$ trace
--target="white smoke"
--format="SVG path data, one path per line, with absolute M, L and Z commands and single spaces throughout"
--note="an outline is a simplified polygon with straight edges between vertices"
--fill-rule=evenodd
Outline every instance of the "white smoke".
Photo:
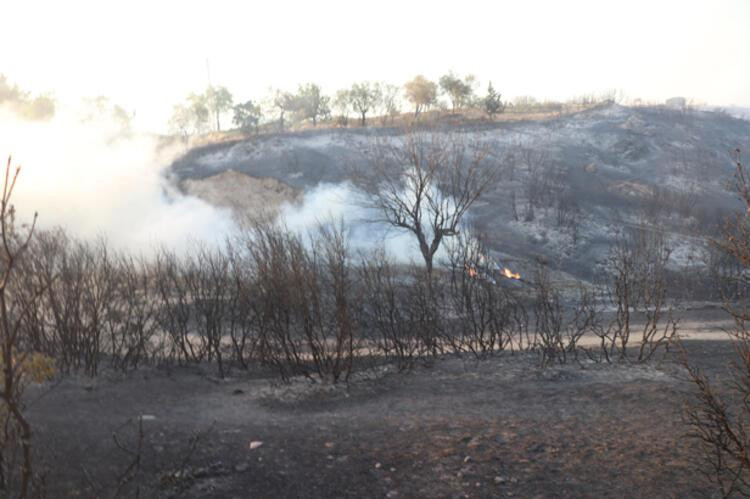
M 390 257 L 402 263 L 423 263 L 416 238 L 412 233 L 395 229 L 383 222 L 378 222 L 379 214 L 374 210 L 367 207 L 360 192 L 347 182 L 336 184 L 320 184 L 305 194 L 300 204 L 285 204 L 281 211 L 281 217 L 286 227 L 295 232 L 304 233 L 321 224 L 344 222 L 350 246 L 353 250 L 371 250 L 377 248 L 384 248 Z M 436 256 L 440 258 L 445 256 L 441 248 Z
M 39 226 L 43 228 L 61 226 L 74 235 L 84 238 L 103 235 L 118 248 L 147 252 L 158 245 L 178 249 L 191 240 L 220 241 L 234 229 L 229 214 L 198 199 L 181 194 L 163 176 L 165 169 L 181 151 L 177 148 L 159 148 L 157 137 L 142 135 L 123 136 L 118 123 L 109 117 L 82 120 L 79 110 L 62 108 L 48 122 L 32 122 L 20 120 L 0 109 L 0 155 L 13 154 L 13 165 L 21 165 L 22 169 L 12 201 L 18 211 L 21 222 L 29 221 L 35 212 L 39 213 Z
M 30 221 L 35 211 L 39 213 L 39 228 L 62 227 L 72 235 L 86 239 L 103 236 L 117 248 L 146 253 L 162 246 L 177 250 L 190 247 L 196 242 L 220 245 L 237 230 L 229 210 L 218 208 L 198 198 L 183 194 L 165 175 L 170 164 L 184 149 L 179 145 L 164 147 L 154 135 L 122 134 L 122 124 L 106 115 L 92 118 L 90 111 L 61 107 L 52 120 L 44 122 L 23 121 L 0 109 L 0 155 L 13 154 L 13 164 L 23 166 L 12 201 L 18 211 L 20 222 Z M 384 247 L 390 256 L 402 262 L 421 262 L 422 258 L 413 234 L 395 230 L 386 224 L 374 222 L 378 214 L 365 206 L 359 193 L 348 183 L 320 185 L 305 193 L 302 203 L 286 204 L 281 209 L 281 222 L 291 230 L 300 233 L 308 232 L 321 223 L 344 221 L 350 245 L 354 251 Z

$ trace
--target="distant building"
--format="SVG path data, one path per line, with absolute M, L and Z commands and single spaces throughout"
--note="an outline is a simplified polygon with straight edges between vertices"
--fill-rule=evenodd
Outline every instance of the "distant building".
M 682 110 L 686 109 L 687 105 L 687 100 L 683 97 L 673 97 L 666 100 L 665 103 L 666 106 L 672 109 L 678 110 Z

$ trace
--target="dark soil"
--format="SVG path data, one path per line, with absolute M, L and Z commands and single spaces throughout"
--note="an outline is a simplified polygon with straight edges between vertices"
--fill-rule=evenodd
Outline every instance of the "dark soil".
M 233 379 L 218 381 L 210 368 L 146 369 L 124 376 L 106 375 L 96 379 L 67 378 L 53 386 L 33 387 L 28 393 L 37 455 L 44 455 L 47 486 L 52 497 L 104 497 L 116 489 L 117 477 L 134 458 L 116 446 L 111 434 L 116 433 L 123 448 L 137 448 L 139 415 L 144 417 L 140 467 L 124 494 L 132 497 L 138 485 L 141 496 L 238 498 L 351 497 L 708 497 L 713 490 L 695 469 L 696 443 L 686 438 L 681 410 L 690 387 L 675 361 L 646 365 L 572 365 L 539 370 L 534 355 L 504 355 L 485 361 L 451 357 L 407 373 L 393 373 L 339 387 L 310 386 L 301 380 L 290 387 L 275 385 L 266 377 L 233 371 Z M 714 375 L 723 372 L 733 353 L 727 341 L 685 341 L 689 355 Z M 192 435 L 201 434 L 192 455 L 188 455 Z M 250 442 L 262 442 L 261 447 L 251 448 Z

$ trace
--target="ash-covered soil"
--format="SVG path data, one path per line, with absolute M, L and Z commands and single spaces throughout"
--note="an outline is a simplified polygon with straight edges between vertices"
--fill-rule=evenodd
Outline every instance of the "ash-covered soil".
M 536 355 L 505 354 L 486 360 L 450 357 L 405 373 L 377 369 L 347 385 L 332 387 L 298 380 L 287 386 L 274 383 L 267 373 L 233 371 L 230 379 L 218 380 L 210 368 L 142 369 L 125 376 L 106 373 L 98 378 L 68 378 L 49 385 L 33 387 L 28 393 L 37 454 L 45 454 L 48 489 L 53 497 L 102 497 L 134 458 L 115 446 L 113 432 L 123 447 L 137 449 L 138 424 L 131 422 L 144 415 L 140 464 L 129 490 L 139 482 L 143 498 L 147 491 L 166 497 L 263 498 L 302 497 L 324 498 L 515 497 L 709 497 L 712 491 L 690 461 L 696 457 L 696 443 L 686 439 L 681 409 L 690 388 L 673 356 L 661 363 L 600 365 L 587 362 L 539 370 Z M 691 357 L 714 376 L 724 372 L 733 350 L 716 325 L 713 338 L 683 342 Z M 201 434 L 193 453 L 189 453 L 191 435 Z
M 623 227 L 641 227 L 645 216 L 659 218 L 658 229 L 669 236 L 672 269 L 701 266 L 702 239 L 725 213 L 739 208 L 735 196 L 726 191 L 735 167 L 730 152 L 736 148 L 747 150 L 750 139 L 750 121 L 735 118 L 725 113 L 700 111 L 683 112 L 662 107 L 629 107 L 609 103 L 582 112 L 547 119 L 437 127 L 435 137 L 450 136 L 487 147 L 489 161 L 499 161 L 504 165 L 502 177 L 472 208 L 467 217 L 486 234 L 488 248 L 499 258 L 526 261 L 531 255 L 552 262 L 569 274 L 591 281 L 596 272 L 591 263 L 605 261 L 608 249 Z M 388 128 L 325 129 L 253 137 L 194 148 L 173 162 L 168 172 L 184 189 L 187 183 L 214 193 L 203 197 L 213 204 L 233 207 L 243 204 L 242 197 L 274 205 L 282 198 L 272 190 L 258 189 L 249 181 L 229 186 L 225 197 L 216 176 L 231 170 L 256 179 L 274 179 L 282 187 L 299 193 L 300 202 L 313 202 L 333 186 L 346 185 L 354 165 L 367 166 L 382 144 L 399 145 L 403 139 L 403 130 Z M 575 209 L 575 222 L 560 223 L 557 198 L 550 191 L 560 193 Z M 544 193 L 544 201 L 531 211 L 528 195 L 534 185 Z M 317 203 L 315 216 L 325 216 L 327 207 Z M 364 220 L 349 220 L 353 224 L 363 224 Z M 333 195 L 325 198 L 333 204 Z

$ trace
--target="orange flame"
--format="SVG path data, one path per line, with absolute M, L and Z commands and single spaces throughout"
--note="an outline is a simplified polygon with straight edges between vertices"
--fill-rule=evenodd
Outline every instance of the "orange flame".
M 512 279 L 519 280 L 521 277 L 519 273 L 515 273 L 511 271 L 511 270 L 507 268 L 503 268 L 502 274 L 506 277 L 510 279 Z
M 467 264 L 465 267 L 467 273 L 470 278 L 475 278 L 479 275 L 478 274 L 475 268 Z

